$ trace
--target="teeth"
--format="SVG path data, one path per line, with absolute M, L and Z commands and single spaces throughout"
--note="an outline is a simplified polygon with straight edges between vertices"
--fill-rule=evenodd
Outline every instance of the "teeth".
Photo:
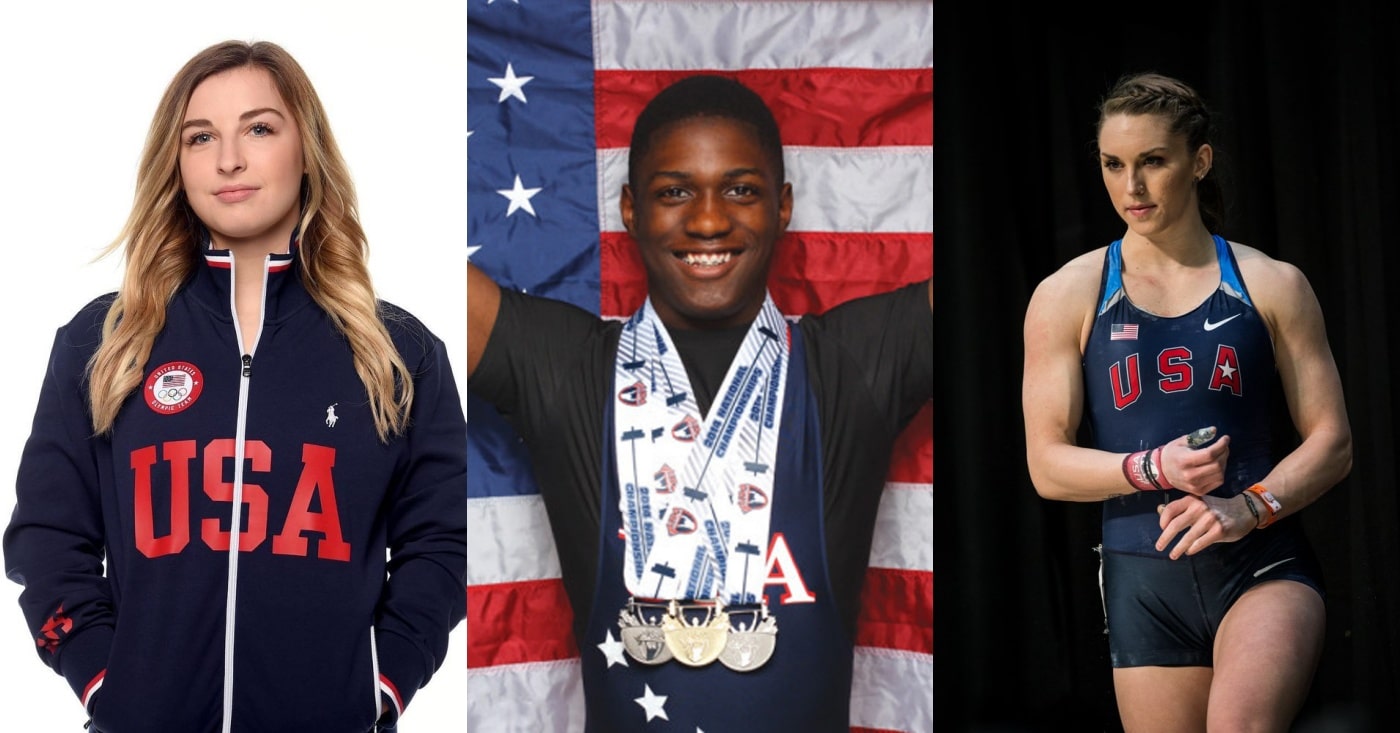
M 691 253 L 687 254 L 683 257 L 683 261 L 692 266 L 717 266 L 728 262 L 731 258 L 731 253 L 726 252 L 722 253 Z

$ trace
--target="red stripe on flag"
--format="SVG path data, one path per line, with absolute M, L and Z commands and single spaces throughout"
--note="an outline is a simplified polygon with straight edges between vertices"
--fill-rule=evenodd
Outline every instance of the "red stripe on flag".
M 479 668 L 507 664 L 563 660 L 578 657 L 579 653 L 572 632 L 572 611 L 561 579 L 549 579 L 508 583 L 473 585 L 467 587 L 467 624 L 469 629 L 467 649 L 467 668 Z
M 927 484 L 933 484 L 934 457 L 933 436 L 933 404 L 931 400 L 925 405 L 901 434 L 892 449 L 890 466 L 887 478 L 892 482 Z
M 698 73 L 713 73 L 735 78 L 758 93 L 772 108 L 784 145 L 831 147 L 879 146 L 931 146 L 933 142 L 933 69 L 890 70 L 845 68 L 812 68 L 804 69 L 764 69 L 733 71 L 650 71 L 600 70 L 595 73 L 595 113 L 598 148 L 628 148 L 635 119 L 648 101 L 670 83 Z
M 869 568 L 866 574 L 856 635 L 856 646 L 875 647 L 929 654 L 933 654 L 933 576 L 931 572 L 882 568 Z
M 888 291 L 907 284 L 927 280 L 933 273 L 933 235 L 929 233 L 872 233 L 789 232 L 778 242 L 769 279 L 769 286 L 780 311 L 793 315 L 824 312 L 834 306 L 854 298 Z M 600 261 L 601 273 L 601 314 L 610 317 L 628 317 L 641 306 L 646 294 L 645 273 L 634 242 L 626 232 L 602 232 L 601 237 Z

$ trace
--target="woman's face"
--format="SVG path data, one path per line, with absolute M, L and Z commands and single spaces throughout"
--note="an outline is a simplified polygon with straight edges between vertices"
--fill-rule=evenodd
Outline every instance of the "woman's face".
M 193 90 L 180 131 L 179 169 L 183 188 L 192 209 L 209 231 L 216 249 L 249 249 L 264 252 L 286 252 L 300 213 L 300 192 L 304 166 L 300 133 L 291 112 L 266 69 L 243 66 L 208 77 Z
M 1115 209 L 1131 231 L 1144 236 L 1156 235 L 1178 223 L 1200 216 L 1194 188 L 1195 181 L 1210 167 L 1211 149 L 1207 144 L 1196 151 L 1188 151 L 1185 136 L 1171 133 L 1167 118 L 1156 115 L 1132 115 L 1120 114 L 1107 117 L 1101 126 L 1098 140 L 1103 181 Z

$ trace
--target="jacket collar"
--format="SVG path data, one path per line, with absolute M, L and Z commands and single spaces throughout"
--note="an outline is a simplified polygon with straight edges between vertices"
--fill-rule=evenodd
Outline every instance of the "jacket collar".
M 301 308 L 313 302 L 303 285 L 298 243 L 294 240 L 286 253 L 268 255 L 262 264 L 265 285 L 264 324 L 273 324 L 285 319 Z M 221 319 L 232 321 L 233 307 L 231 298 L 233 277 L 235 265 L 232 250 L 213 249 L 207 234 L 201 237 L 200 262 L 188 287 L 192 295 Z

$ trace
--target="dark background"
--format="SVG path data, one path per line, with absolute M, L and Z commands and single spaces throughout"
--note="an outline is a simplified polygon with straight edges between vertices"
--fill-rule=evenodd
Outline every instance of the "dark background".
M 939 731 L 1119 731 L 1096 579 L 1100 505 L 1051 502 L 1037 497 L 1027 475 L 1020 397 L 1024 308 L 1035 285 L 1072 257 L 1120 237 L 1126 228 L 1109 203 L 1092 153 L 1096 102 L 1121 73 L 1152 70 L 1181 78 L 1202 93 L 1216 114 L 1216 171 L 1225 187 L 1227 214 L 1223 235 L 1299 266 L 1317 291 L 1343 384 L 1355 447 L 1351 475 L 1301 514 L 1325 569 L 1329 613 L 1324 655 L 1295 731 L 1353 732 L 1393 729 L 1392 709 L 1400 696 L 1400 519 L 1395 463 L 1397 404 L 1392 356 L 1400 347 L 1400 306 L 1387 290 L 1400 271 L 1396 223 L 1400 213 L 1400 28 L 1392 3 L 1173 2 L 1017 9 L 1002 3 L 935 0 L 935 307 L 940 369 L 936 396 L 935 571 L 935 714 Z

